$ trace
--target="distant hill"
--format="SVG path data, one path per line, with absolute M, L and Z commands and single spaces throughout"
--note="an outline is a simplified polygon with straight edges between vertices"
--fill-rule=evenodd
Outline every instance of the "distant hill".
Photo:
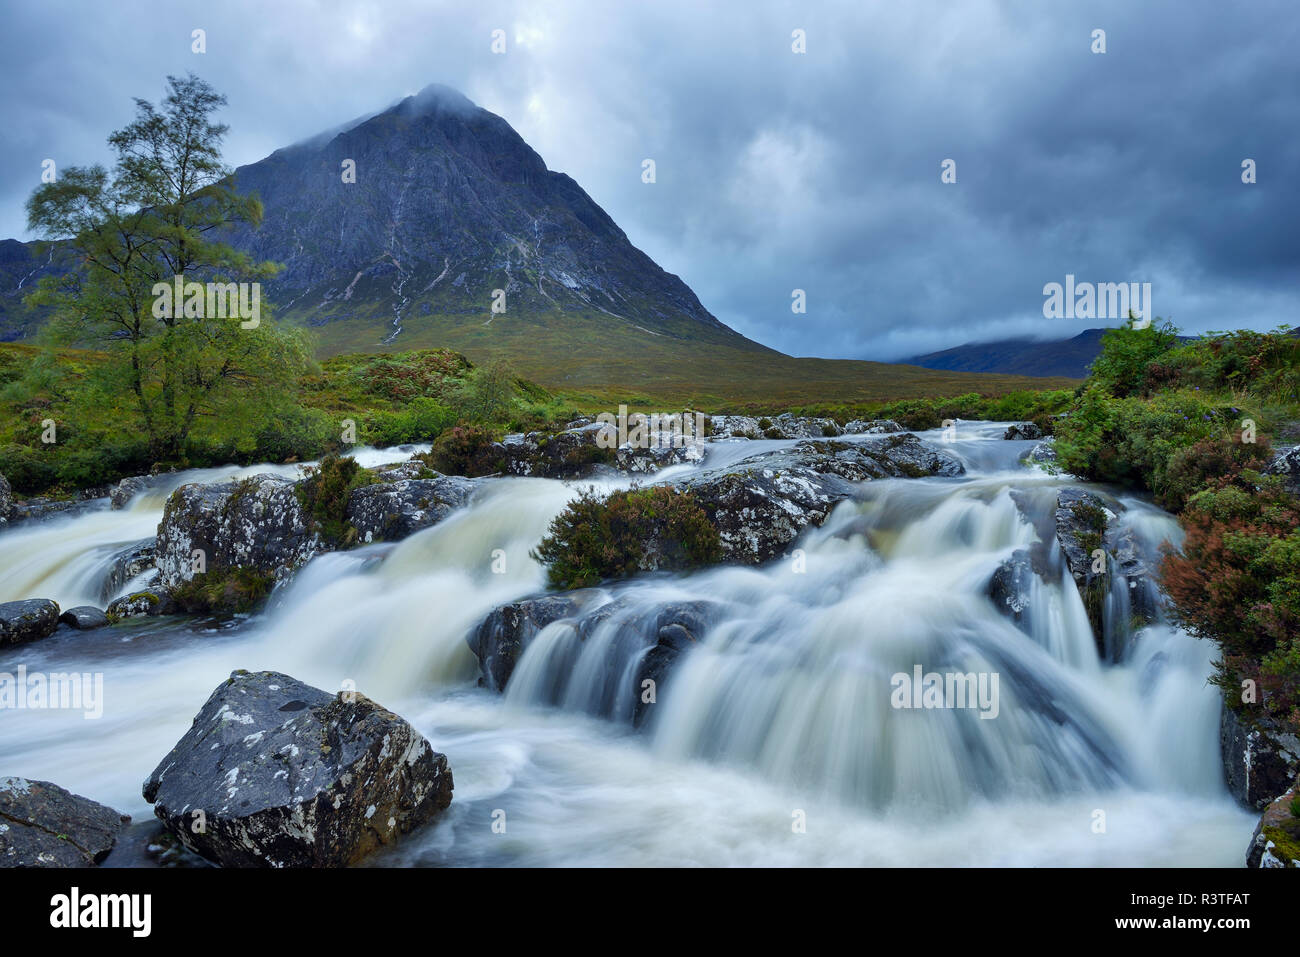
M 1101 335 L 1106 329 L 1089 329 L 1070 339 L 1048 342 L 1026 339 L 1013 339 L 982 343 L 972 343 L 903 360 L 899 363 L 938 370 L 980 373 L 994 373 L 1041 377 L 1086 378 L 1088 367 L 1101 352 Z

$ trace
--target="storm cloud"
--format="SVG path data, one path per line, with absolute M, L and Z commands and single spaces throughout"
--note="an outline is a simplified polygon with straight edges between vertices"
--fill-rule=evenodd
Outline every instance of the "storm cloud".
M 166 74 L 198 73 L 228 96 L 226 159 L 235 166 L 375 111 L 431 83 L 445 83 L 509 121 L 551 168 L 571 174 L 649 256 L 684 279 L 718 318 L 752 338 L 791 354 L 892 359 L 972 341 L 1023 335 L 1060 339 L 1101 321 L 1043 319 L 1043 286 L 1072 274 L 1084 282 L 1151 282 L 1154 312 L 1191 331 L 1297 323 L 1300 312 L 1300 16 L 1290 0 L 1045 3 L 1038 0 L 801 4 L 762 0 L 705 6 L 693 0 L 643 2 L 299 3 L 57 3 L 10 5 L 3 11 L 0 179 L 0 235 L 27 239 L 23 204 L 50 157 L 61 167 L 110 160 L 104 137 L 131 119 L 134 97 L 158 100 Z M 807 314 L 790 311 L 794 289 L 806 290 Z M 1245 159 L 1256 161 L 1258 183 L 1241 182 Z M 941 163 L 955 161 L 956 183 L 941 183 Z M 195 29 L 206 31 L 206 53 L 191 51 Z M 655 160 L 656 182 L 641 181 L 645 159 Z M 505 53 L 492 52 L 493 30 L 504 30 Z M 804 30 L 806 54 L 791 50 L 795 30 Z M 1097 29 L 1105 31 L 1106 53 L 1092 52 Z

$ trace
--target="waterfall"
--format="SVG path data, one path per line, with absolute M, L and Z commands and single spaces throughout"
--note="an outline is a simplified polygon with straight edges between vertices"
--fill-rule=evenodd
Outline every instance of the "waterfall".
M 104 716 L 95 722 L 62 710 L 0 715 L 0 770 L 53 781 L 147 819 L 138 784 L 183 733 L 211 690 L 235 668 L 281 670 L 324 689 L 354 687 L 411 720 L 451 762 L 456 796 L 443 822 L 392 852 L 389 863 L 656 864 L 1234 863 L 1254 822 L 1225 795 L 1217 749 L 1218 692 L 1206 683 L 1214 650 L 1162 619 L 1133 631 L 1114 594 L 1115 659 L 1099 656 L 1082 600 L 1041 520 L 1067 481 L 1016 464 L 1028 443 L 1004 442 L 997 424 L 962 423 L 951 449 L 970 470 L 961 480 L 915 479 L 873 481 L 795 543 L 799 551 L 761 568 L 717 567 L 690 574 L 658 574 L 595 588 L 579 616 L 543 627 L 526 646 L 502 694 L 477 687 L 478 665 L 465 639 L 496 606 L 546 592 L 545 572 L 529 555 L 553 518 L 587 483 L 503 477 L 483 483 L 468 505 L 410 539 L 317 556 L 274 593 L 264 612 L 231 620 L 139 619 L 96 632 L 68 633 L 0 652 L 0 670 L 89 670 L 105 675 Z M 97 603 L 118 551 L 152 535 L 168 492 L 179 484 L 296 466 L 178 473 L 116 512 L 105 507 L 0 533 L 0 597 Z M 1036 550 L 1042 572 L 1028 583 L 1025 616 L 1013 622 L 988 597 L 989 580 L 999 565 L 1019 550 Z M 1121 521 L 1147 556 L 1178 535 L 1174 519 L 1138 499 L 1124 499 Z M 977 678 L 963 706 L 930 707 L 897 683 L 918 673 Z M 716 467 L 753 454 L 760 442 L 714 442 L 705 465 Z M 665 632 L 673 630 L 681 650 L 668 669 L 651 664 Z M 501 808 L 511 816 L 509 840 L 493 836 L 490 815 Z M 1098 808 L 1108 814 L 1110 833 L 1100 841 L 1088 826 Z M 808 833 L 792 838 L 791 813 L 808 814 Z M 369 454 L 366 465 L 405 457 L 395 452 Z

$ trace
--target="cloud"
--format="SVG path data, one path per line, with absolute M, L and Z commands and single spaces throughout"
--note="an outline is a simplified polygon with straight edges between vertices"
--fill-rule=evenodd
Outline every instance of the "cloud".
M 728 6 L 669 0 L 648 4 L 490 2 L 283 3 L 135 3 L 81 7 L 76 18 L 42 4 L 12 8 L 0 47 L 8 72 L 0 108 L 8 145 L 0 159 L 0 234 L 26 238 L 22 205 L 48 156 L 64 165 L 108 160 L 104 136 L 130 119 L 133 95 L 157 99 L 165 74 L 194 70 L 229 95 L 227 159 L 244 164 L 438 81 L 509 120 L 552 168 L 572 175 L 648 255 L 686 280 L 719 318 L 757 340 L 794 354 L 892 359 L 982 338 L 1072 336 L 1087 323 L 1042 319 L 1042 286 L 1069 273 L 1090 281 L 1151 281 L 1156 312 L 1193 331 L 1294 322 L 1300 314 L 1300 233 L 1294 227 L 1296 182 L 1300 182 L 1300 30 L 1286 0 L 1261 0 L 1236 10 L 1205 0 L 1104 1 L 1081 8 L 1021 0 L 1003 2 L 803 5 L 771 0 Z M 1258 184 L 1242 185 L 1239 164 L 1248 156 L 1258 162 Z M 794 287 L 808 291 L 808 314 L 789 311 Z M 193 28 L 207 30 L 208 54 L 190 52 Z M 792 53 L 791 32 L 799 27 L 807 36 L 807 54 Z M 940 162 L 956 161 L 957 183 L 940 183 Z M 1107 53 L 1089 51 L 1096 28 L 1106 29 Z M 645 158 L 656 160 L 657 182 L 640 181 Z M 490 50 L 495 29 L 506 31 L 507 53 Z

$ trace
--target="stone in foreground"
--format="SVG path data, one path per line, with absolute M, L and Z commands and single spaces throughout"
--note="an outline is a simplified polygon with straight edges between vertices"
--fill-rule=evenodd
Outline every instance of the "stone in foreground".
M 23 644 L 48 637 L 57 629 L 60 613 L 59 605 L 51 599 L 28 599 L 24 600 L 0 603 L 0 646 Z
M 15 777 L 0 777 L 0 867 L 87 867 L 101 863 L 112 849 L 123 826 L 131 820 L 128 816 L 50 783 Z
M 107 626 L 110 622 L 102 609 L 87 605 L 85 606 L 77 606 L 64 612 L 59 616 L 58 621 L 78 630 L 91 630 Z
M 237 671 L 213 692 L 188 731 L 145 782 L 143 792 L 159 819 L 191 850 L 223 866 L 330 867 L 351 865 L 438 815 L 451 801 L 453 780 L 445 755 L 434 752 L 427 741 L 404 720 L 361 695 L 350 691 L 335 696 L 280 673 Z

